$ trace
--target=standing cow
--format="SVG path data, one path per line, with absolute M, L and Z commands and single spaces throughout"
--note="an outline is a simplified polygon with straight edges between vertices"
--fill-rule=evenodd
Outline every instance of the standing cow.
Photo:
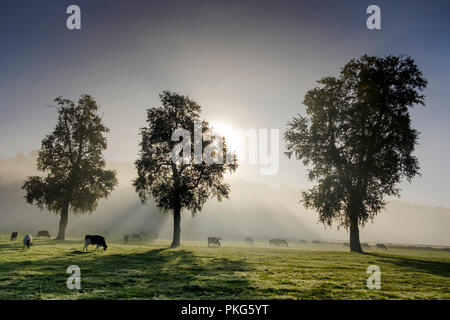
M 210 245 L 217 246 L 221 246 L 220 240 L 223 240 L 219 237 L 208 237 L 208 247 L 210 247 Z
M 105 249 L 103 250 L 106 251 L 107 247 L 104 237 L 97 235 L 86 235 L 85 238 L 85 244 L 83 248 L 83 251 L 85 248 L 87 252 L 88 248 L 88 246 L 92 244 L 93 245 L 97 245 L 96 249 L 93 251 L 98 251 L 100 246 L 101 246 Z
M 288 246 L 288 242 L 286 240 L 282 239 L 270 239 L 269 242 L 269 244 L 272 244 L 278 246 L 286 246 L 286 247 Z
M 137 233 L 133 233 L 132 235 L 131 233 L 131 240 L 133 240 L 142 241 L 142 240 L 141 236 Z
M 24 246 L 25 246 L 29 249 L 32 243 L 32 236 L 30 234 L 26 234 L 24 237 L 23 242 Z
M 10 241 L 16 240 L 17 236 L 18 236 L 18 232 L 13 232 L 11 233 L 11 237 Z
M 50 239 L 51 238 L 50 233 L 46 230 L 40 230 L 39 232 L 38 230 L 37 237 L 46 237 Z

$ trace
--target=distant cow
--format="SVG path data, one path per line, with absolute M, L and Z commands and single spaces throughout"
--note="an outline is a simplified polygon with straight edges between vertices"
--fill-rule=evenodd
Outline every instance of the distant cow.
M 149 233 L 146 231 L 140 231 L 139 234 L 140 235 L 145 238 L 149 236 Z
M 307 244 L 307 241 L 305 240 L 298 240 L 298 243 L 303 244 Z
M 347 242 L 344 242 L 343 245 L 344 247 L 348 247 L 351 245 Z
M 208 237 L 208 247 L 210 247 L 210 245 L 214 246 L 218 246 L 220 247 L 221 245 L 220 240 L 223 240 L 219 237 Z
M 321 241 L 317 240 L 313 240 L 312 243 L 315 244 L 321 244 Z
M 93 245 L 97 245 L 96 249 L 94 251 L 100 250 L 99 249 L 100 246 L 102 246 L 106 252 L 107 246 L 104 237 L 103 237 L 99 235 L 86 235 L 85 238 L 85 244 L 83 248 L 83 251 L 85 248 L 87 252 L 88 248 L 88 246 L 92 244 Z
M 129 240 L 129 236 L 130 235 L 126 234 L 124 236 L 124 243 L 127 244 Z
M 365 243 L 361 243 L 361 247 L 364 249 L 371 249 L 371 246 L 369 244 Z
M 16 240 L 17 236 L 18 236 L 18 232 L 13 232 L 11 233 L 11 237 L 10 241 Z
M 37 237 L 46 237 L 51 238 L 50 233 L 46 230 L 42 230 L 37 232 Z
M 272 244 L 278 246 L 286 246 L 286 247 L 288 246 L 288 242 L 286 240 L 282 239 L 270 239 L 269 242 L 269 244 Z
M 380 249 L 384 249 L 387 250 L 388 249 L 386 245 L 384 244 L 377 243 L 376 246 L 376 247 Z
M 131 240 L 137 240 L 142 241 L 142 239 L 140 235 L 136 233 L 132 234 L 131 235 Z
M 30 234 L 26 234 L 24 237 L 23 241 L 24 247 L 25 245 L 29 249 L 32 244 L 32 236 Z
M 250 237 L 245 237 L 245 243 L 250 244 L 254 244 L 254 242 L 252 238 Z

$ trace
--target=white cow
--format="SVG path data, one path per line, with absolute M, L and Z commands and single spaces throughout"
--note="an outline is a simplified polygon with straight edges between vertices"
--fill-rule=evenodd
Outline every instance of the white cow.
M 27 246 L 27 248 L 31 248 L 30 247 L 32 243 L 32 236 L 30 234 L 26 234 L 24 237 L 23 242 L 24 246 Z

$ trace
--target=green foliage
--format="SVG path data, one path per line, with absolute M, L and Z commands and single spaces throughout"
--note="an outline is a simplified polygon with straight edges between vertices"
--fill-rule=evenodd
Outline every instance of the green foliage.
M 330 225 L 336 220 L 339 226 L 350 227 L 352 218 L 358 225 L 363 225 L 374 217 L 385 205 L 384 196 L 399 196 L 400 191 L 397 185 L 404 176 L 409 181 L 419 173 L 418 159 L 413 155 L 419 132 L 412 128 L 408 109 L 416 104 L 424 104 L 424 97 L 421 92 L 426 88 L 427 82 L 411 58 L 400 56 L 375 57 L 364 56 L 357 60 L 353 59 L 342 68 L 339 77 L 327 77 L 318 81 L 319 86 L 307 92 L 303 102 L 306 106 L 306 116 L 299 115 L 288 123 L 288 129 L 284 136 L 287 146 L 286 156 L 301 159 L 308 170 L 308 178 L 318 184 L 302 194 L 302 201 L 305 206 L 317 210 L 322 223 Z
M 195 145 L 194 133 L 195 122 L 201 122 L 201 132 L 205 133 L 211 129 L 208 122 L 200 119 L 201 106 L 188 97 L 164 90 L 160 97 L 163 106 L 147 109 L 147 127 L 141 128 L 140 157 L 135 163 L 138 175 L 133 184 L 141 199 L 145 202 L 150 195 L 164 212 L 177 209 L 187 209 L 194 215 L 200 210 L 209 197 L 216 197 L 219 201 L 229 196 L 230 186 L 222 181 L 226 171 L 234 172 L 238 166 L 236 157 L 234 154 L 234 163 L 220 163 L 206 164 L 203 158 L 197 165 L 192 151 L 190 162 L 173 163 L 171 156 L 173 150 L 180 141 L 172 141 L 172 135 L 176 129 L 184 129 L 189 131 L 191 135 L 191 152 Z M 212 147 L 215 136 L 213 133 L 211 141 L 202 140 L 202 148 Z M 226 143 L 224 143 L 224 154 L 227 154 Z M 219 150 L 213 148 L 213 153 Z
M 73 101 L 59 97 L 55 99 L 58 109 L 58 119 L 55 129 L 43 139 L 41 148 L 38 155 L 37 168 L 46 176 L 31 176 L 24 183 L 23 188 L 26 192 L 26 202 L 59 214 L 66 206 L 75 214 L 90 212 L 96 209 L 98 199 L 107 197 L 117 184 L 115 171 L 105 170 L 105 161 L 101 152 L 108 146 L 104 134 L 110 130 L 103 125 L 101 117 L 97 114 L 98 106 L 90 95 L 82 95 L 76 106 Z

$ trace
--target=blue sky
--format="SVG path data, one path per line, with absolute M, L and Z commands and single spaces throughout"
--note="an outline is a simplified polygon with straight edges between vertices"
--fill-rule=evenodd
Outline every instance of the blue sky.
M 408 54 L 415 60 L 430 83 L 426 93 L 426 106 L 412 109 L 413 125 L 422 133 L 416 153 L 422 166 L 422 177 L 414 179 L 412 185 L 402 184 L 404 200 L 414 202 L 449 207 L 450 174 L 448 168 L 449 147 L 450 97 L 450 1 L 206 1 L 43 1 L 2 0 L 0 13 L 0 157 L 9 157 L 39 148 L 41 139 L 53 128 L 56 117 L 55 109 L 45 107 L 59 94 L 76 100 L 84 92 L 92 94 L 101 106 L 105 123 L 111 130 L 106 156 L 110 159 L 130 162 L 137 158 L 138 129 L 145 124 L 145 108 L 158 105 L 158 93 L 167 89 L 190 95 L 203 106 L 203 114 L 206 119 L 226 123 L 236 128 L 285 128 L 288 120 L 305 109 L 301 102 L 306 91 L 314 87 L 316 80 L 328 75 L 335 75 L 348 60 L 364 55 Z M 259 176 L 254 168 L 243 168 L 238 177 L 277 185 L 285 184 L 300 188 L 307 186 L 305 169 L 301 163 L 281 157 L 280 170 L 276 176 Z M 67 7 L 70 3 L 80 5 L 82 14 L 82 30 L 69 32 L 65 25 Z M 381 30 L 371 31 L 366 28 L 366 7 L 375 3 L 381 7 Z

